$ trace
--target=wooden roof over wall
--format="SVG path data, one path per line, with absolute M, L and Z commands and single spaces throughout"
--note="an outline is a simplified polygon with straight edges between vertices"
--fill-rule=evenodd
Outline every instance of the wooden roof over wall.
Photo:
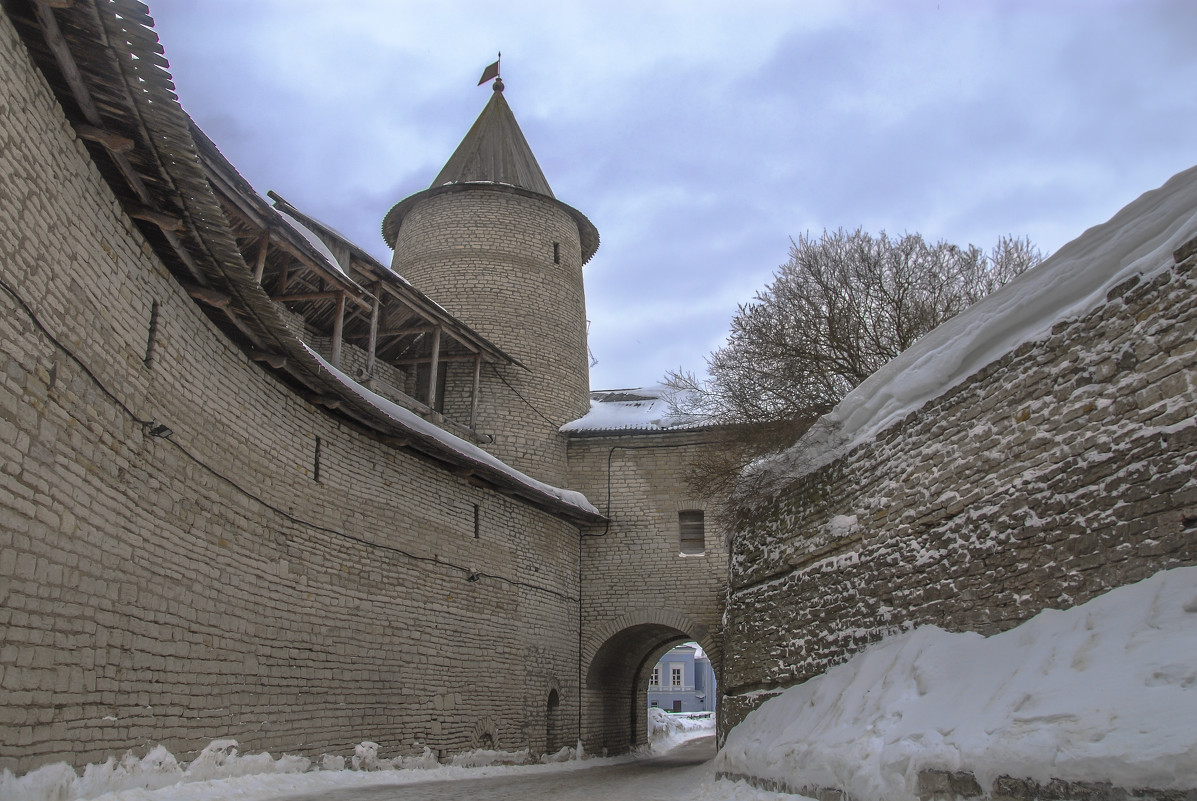
M 112 191 L 168 269 L 222 330 L 262 367 L 273 372 L 313 404 L 344 417 L 393 447 L 402 447 L 479 486 L 519 498 L 550 513 L 580 523 L 602 522 L 601 515 L 566 502 L 530 481 L 452 446 L 418 426 L 405 426 L 332 375 L 289 329 L 276 303 L 258 281 L 243 255 L 237 236 L 211 183 L 190 120 L 181 108 L 147 6 L 136 0 L 1 0 L 23 42 Z M 372 297 L 366 287 L 326 270 L 320 277 L 356 303 Z M 286 236 L 286 249 L 314 262 L 318 255 L 310 244 Z

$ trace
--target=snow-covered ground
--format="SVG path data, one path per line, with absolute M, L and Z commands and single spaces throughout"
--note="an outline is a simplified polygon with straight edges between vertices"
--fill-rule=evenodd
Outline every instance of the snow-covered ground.
M 81 775 L 63 763 L 47 766 L 20 777 L 0 772 L 0 798 L 4 801 L 71 801 L 78 799 L 109 801 L 257 801 L 324 793 L 353 788 L 580 770 L 629 763 L 666 753 L 694 739 L 713 734 L 714 718 L 695 720 L 658 712 L 650 728 L 651 747 L 647 752 L 611 758 L 578 758 L 575 749 L 564 749 L 543 763 L 529 759 L 527 752 L 474 751 L 454 757 L 451 764 L 440 765 L 430 753 L 417 757 L 387 759 L 373 742 L 362 742 L 352 758 L 326 757 L 314 764 L 304 757 L 284 756 L 276 759 L 268 754 L 239 755 L 233 740 L 215 740 L 195 761 L 183 766 L 163 747 L 156 747 L 141 759 L 128 754 L 123 760 L 88 766 Z M 780 801 L 792 796 L 760 792 L 742 783 L 715 781 L 709 765 L 686 773 L 678 790 L 677 801 Z M 593 801 L 605 801 L 599 794 Z
M 759 791 L 740 783 L 714 780 L 714 770 L 784 781 L 791 787 L 837 787 L 871 801 L 912 801 L 920 770 L 972 771 L 984 789 L 1000 774 L 1037 780 L 1110 781 L 1118 786 L 1184 790 L 1197 785 L 1197 566 L 1166 571 L 1068 610 L 1047 610 L 1017 628 L 989 637 L 924 627 L 890 637 L 822 675 L 770 699 L 733 730 L 715 762 L 687 771 L 678 785 L 676 798 L 706 801 L 778 801 L 800 797 Z M 65 764 L 47 766 L 20 778 L 0 773 L 0 799 L 7 801 L 218 801 L 256 801 L 357 787 L 584 769 L 645 759 L 645 753 L 605 759 L 581 758 L 568 748 L 546 763 L 531 764 L 526 752 L 471 752 L 441 766 L 432 756 L 386 759 L 373 743 L 362 743 L 352 759 L 325 758 L 316 765 L 299 756 L 237 755 L 233 741 L 217 741 L 189 765 L 181 765 L 161 746 L 143 757 L 90 766 L 80 775 Z M 697 720 L 650 710 L 651 751 L 660 754 L 712 731 L 714 719 Z
M 984 790 L 1000 774 L 1036 780 L 1107 781 L 1125 788 L 1197 789 L 1197 566 L 1163 571 L 1144 581 L 1114 590 L 1068 611 L 1047 610 L 1014 629 L 989 637 L 925 627 L 893 636 L 864 650 L 847 662 L 764 703 L 731 732 L 715 768 L 729 773 L 784 780 L 790 788 L 836 787 L 871 801 L 914 800 L 920 770 L 972 771 Z
M 674 714 L 652 706 L 648 711 L 647 731 L 652 751 L 659 753 L 670 749 L 690 740 L 713 732 L 715 724 L 714 715 L 710 713 L 694 714 Z

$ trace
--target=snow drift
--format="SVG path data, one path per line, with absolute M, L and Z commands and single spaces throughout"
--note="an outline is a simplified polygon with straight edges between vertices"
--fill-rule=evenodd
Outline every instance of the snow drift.
M 985 791 L 1001 775 L 1035 780 L 1108 781 L 1123 788 L 1186 789 L 1197 787 L 1197 566 L 1167 570 L 1066 611 L 1046 610 L 1020 626 L 987 638 L 974 633 L 948 633 L 936 627 L 923 627 L 884 639 L 840 665 L 767 701 L 732 731 L 716 762 L 719 771 L 782 781 L 791 787 L 840 788 L 854 796 L 879 801 L 915 800 L 918 775 L 923 770 L 972 771 Z

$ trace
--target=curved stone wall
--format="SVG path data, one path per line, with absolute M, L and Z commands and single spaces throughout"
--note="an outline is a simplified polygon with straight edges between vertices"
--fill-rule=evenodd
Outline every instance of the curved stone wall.
M 449 311 L 520 361 L 527 369 L 514 366 L 500 368 L 501 376 L 484 369 L 483 378 L 490 390 L 482 394 L 478 415 L 478 430 L 495 438 L 487 450 L 533 477 L 561 486 L 566 479 L 564 438 L 557 429 L 589 411 L 589 374 L 582 264 L 577 223 L 557 202 L 508 187 L 485 185 L 462 185 L 443 188 L 420 200 L 405 216 L 395 244 L 394 269 L 426 293 L 446 304 Z
M 215 737 L 235 737 L 247 751 L 348 753 L 363 738 L 380 742 L 384 755 L 473 748 L 480 734 L 498 748 L 545 747 L 548 695 L 558 691 L 557 728 L 576 732 L 578 717 L 577 530 L 514 499 L 482 490 L 305 402 L 233 346 L 174 281 L 118 205 L 6 19 L 0 14 L 0 368 L 0 727 L 0 766 L 20 772 L 57 759 L 79 764 L 160 742 L 185 759 Z M 171 429 L 167 437 L 150 434 L 160 423 Z
M 991 633 L 1010 628 L 1045 608 L 1068 607 L 1166 568 L 1197 563 L 1197 284 L 1193 242 L 1177 251 L 1178 262 L 1149 280 L 1133 279 L 1110 293 L 1106 303 L 1083 318 L 1056 325 L 1049 338 L 1020 347 L 839 460 L 793 482 L 759 513 L 744 512 L 744 524 L 733 536 L 724 664 L 725 697 L 719 726 L 726 730 L 777 689 L 809 679 L 890 631 L 922 624 Z

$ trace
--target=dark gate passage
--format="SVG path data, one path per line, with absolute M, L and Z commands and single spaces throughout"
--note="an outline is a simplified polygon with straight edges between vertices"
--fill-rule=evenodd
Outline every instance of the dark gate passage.
M 647 704 L 645 699 L 651 670 L 661 656 L 676 644 L 692 639 L 690 635 L 678 629 L 659 624 L 643 624 L 624 629 L 607 640 L 592 659 L 586 678 L 587 707 L 600 719 L 587 721 L 591 742 L 598 742 L 606 753 L 618 753 L 646 743 Z

